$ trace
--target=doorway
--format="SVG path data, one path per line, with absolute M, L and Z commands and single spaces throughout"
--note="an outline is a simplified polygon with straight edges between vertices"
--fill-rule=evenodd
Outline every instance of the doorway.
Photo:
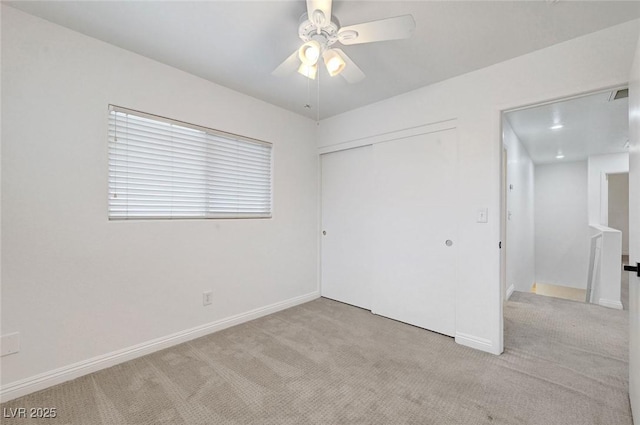
M 506 169 L 507 178 L 503 185 L 506 192 L 506 210 L 504 219 L 506 247 L 504 292 L 508 295 L 514 291 L 525 292 L 580 301 L 588 301 L 615 308 L 620 305 L 619 294 L 599 286 L 612 280 L 610 276 L 602 277 L 611 267 L 605 264 L 595 268 L 590 262 L 590 253 L 594 235 L 604 233 L 605 245 L 609 253 L 617 230 L 607 228 L 606 188 L 602 187 L 603 176 L 616 172 L 628 172 L 628 99 L 618 94 L 624 91 L 620 88 L 592 93 L 558 101 L 503 112 L 503 144 L 507 150 Z M 593 277 L 596 299 L 587 299 L 587 286 Z M 596 270 L 599 276 L 590 276 L 590 270 Z M 616 267 L 620 269 L 620 255 Z M 620 282 L 619 276 L 613 280 Z

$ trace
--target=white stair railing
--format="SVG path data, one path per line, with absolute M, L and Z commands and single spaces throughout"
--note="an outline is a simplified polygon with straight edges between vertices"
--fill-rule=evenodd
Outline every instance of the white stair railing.
M 596 304 L 609 308 L 620 309 L 623 307 L 620 299 L 621 291 L 621 265 L 622 235 L 621 231 L 601 225 L 590 224 L 591 239 L 590 244 L 590 257 L 585 302 Z
M 602 233 L 599 233 L 591 237 L 590 244 L 590 254 L 588 278 L 585 301 L 587 303 L 592 303 L 592 289 L 594 285 L 594 281 L 599 286 L 600 266 L 599 268 L 600 263 L 602 240 Z

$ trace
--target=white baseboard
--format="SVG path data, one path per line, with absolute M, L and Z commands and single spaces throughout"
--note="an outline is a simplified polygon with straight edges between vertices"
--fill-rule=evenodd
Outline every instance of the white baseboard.
M 599 305 L 605 307 L 620 310 L 624 309 L 622 303 L 618 300 L 611 300 L 600 298 L 598 302 Z
M 462 345 L 482 351 L 484 351 L 493 354 L 499 354 L 493 344 L 491 340 L 463 333 L 456 332 L 455 337 L 455 342 Z
M 169 335 L 79 362 L 43 373 L 18 381 L 0 387 L 0 402 L 5 402 L 112 366 L 158 351 L 185 342 L 270 314 L 320 298 L 319 290 L 314 292 L 262 307 Z
M 511 296 L 515 290 L 515 287 L 512 283 L 508 288 L 506 294 L 506 300 L 509 300 Z

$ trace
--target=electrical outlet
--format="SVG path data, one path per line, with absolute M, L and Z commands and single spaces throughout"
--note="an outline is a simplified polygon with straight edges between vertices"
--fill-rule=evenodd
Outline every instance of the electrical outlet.
M 205 291 L 203 294 L 203 306 L 211 305 L 212 303 L 212 298 L 213 296 L 212 291 Z
M 1 356 L 5 356 L 19 352 L 20 348 L 20 334 L 17 332 L 5 335 L 0 338 L 0 350 Z

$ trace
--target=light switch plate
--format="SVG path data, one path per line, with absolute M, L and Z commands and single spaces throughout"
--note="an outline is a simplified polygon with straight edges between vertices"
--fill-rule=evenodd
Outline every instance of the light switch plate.
M 0 341 L 0 356 L 4 356 L 12 354 L 19 352 L 20 348 L 20 343 L 19 332 L 8 334 L 1 336 Z
M 212 291 L 207 291 L 203 292 L 203 306 L 207 306 L 212 304 L 212 299 L 213 295 Z
M 477 211 L 477 222 L 480 223 L 488 223 L 488 208 L 479 208 Z

